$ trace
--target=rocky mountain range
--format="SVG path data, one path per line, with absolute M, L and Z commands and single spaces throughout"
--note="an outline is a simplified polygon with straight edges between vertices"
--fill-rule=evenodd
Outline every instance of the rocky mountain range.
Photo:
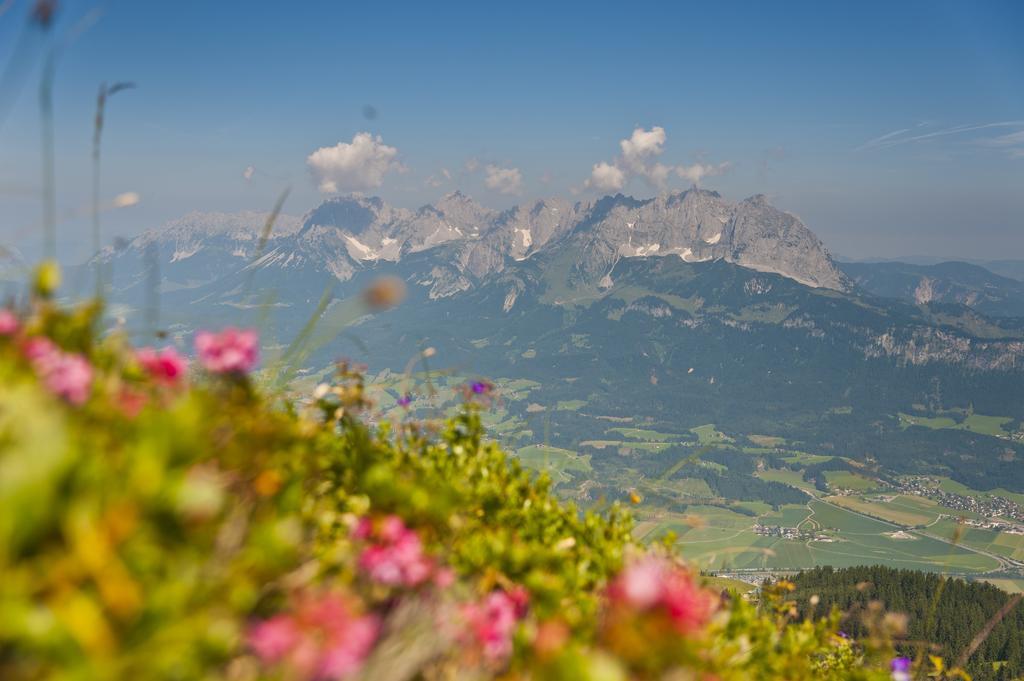
M 266 214 L 190 215 L 107 251 L 76 274 L 84 291 L 97 263 L 111 278 L 111 302 L 118 317 L 154 319 L 182 345 L 194 329 L 232 324 L 260 326 L 268 363 L 289 356 L 297 376 L 319 381 L 343 355 L 366 362 L 377 375 L 401 374 L 426 346 L 433 348 L 446 376 L 487 376 L 508 385 L 533 386 L 503 404 L 499 434 L 516 447 L 543 441 L 575 452 L 601 439 L 611 422 L 640 424 L 651 431 L 677 433 L 711 422 L 724 432 L 782 438 L 804 451 L 837 453 L 861 461 L 882 461 L 891 469 L 952 475 L 986 489 L 1007 476 L 1024 483 L 1011 462 L 1024 455 L 1024 444 L 1013 438 L 1024 420 L 1024 318 L 1013 316 L 1017 282 L 968 267 L 835 263 L 821 242 L 798 218 L 770 206 L 762 195 L 732 203 L 714 192 L 694 189 L 644 200 L 618 195 L 582 202 L 547 199 L 493 212 L 457 192 L 416 210 L 392 207 L 376 197 L 330 198 L 301 218 L 279 216 L 268 233 Z M 951 417 L 982 413 L 1006 425 L 999 436 L 954 429 L 931 432 L 907 427 L 907 415 Z M 408 288 L 404 305 L 373 315 L 360 305 L 362 290 L 383 275 L 401 278 Z M 310 341 L 300 353 L 291 342 L 300 335 Z
M 875 295 L 909 301 L 919 304 L 951 303 L 963 305 L 984 314 L 1003 317 L 1024 317 L 1024 282 L 995 273 L 988 267 L 962 262 L 952 261 L 926 265 L 897 262 L 858 263 L 840 263 L 839 267 L 861 289 Z
M 158 243 L 166 287 L 193 287 L 237 269 L 312 270 L 332 275 L 340 284 L 350 280 L 357 272 L 432 249 L 436 261 L 420 282 L 429 287 L 432 298 L 449 296 L 479 284 L 484 278 L 501 273 L 509 264 L 554 251 L 573 253 L 572 279 L 608 288 L 614 281 L 616 265 L 623 259 L 639 257 L 675 257 L 687 262 L 722 260 L 756 270 L 777 273 L 809 286 L 847 291 L 851 284 L 820 241 L 797 217 L 773 207 L 760 194 L 735 204 L 715 192 L 695 189 L 645 200 L 617 195 L 586 203 L 547 198 L 500 212 L 487 209 L 459 192 L 448 194 L 436 203 L 413 210 L 392 207 L 377 198 L 343 197 L 327 200 L 300 219 L 280 215 L 261 253 L 256 252 L 264 216 L 257 214 L 193 214 L 142 235 L 121 248 L 110 247 L 99 256 L 116 273 L 116 288 L 122 291 L 141 281 L 142 252 Z

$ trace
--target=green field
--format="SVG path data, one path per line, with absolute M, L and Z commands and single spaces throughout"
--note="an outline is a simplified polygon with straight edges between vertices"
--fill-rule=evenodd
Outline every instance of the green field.
M 757 472 L 757 476 L 765 480 L 783 483 L 796 488 L 811 492 L 813 492 L 814 488 L 813 484 L 804 481 L 800 472 L 784 469 L 767 469 Z
M 800 527 L 812 512 L 807 505 L 783 505 L 776 511 L 771 511 L 761 516 L 760 522 L 765 525 L 773 525 L 783 527 Z
M 530 445 L 517 450 L 516 455 L 525 467 L 541 472 L 547 472 L 551 478 L 556 484 L 570 481 L 575 477 L 572 473 L 586 474 L 592 471 L 589 455 L 581 456 L 572 451 L 544 445 Z
M 653 452 L 659 452 L 670 447 L 674 446 L 673 443 L 659 442 L 641 442 L 614 440 L 587 440 L 579 443 L 581 447 L 593 447 L 597 449 L 602 449 L 609 447 L 620 450 L 639 450 Z
M 1024 579 L 1004 578 L 987 578 L 980 580 L 990 583 L 1008 593 L 1014 594 L 1024 592 Z
M 609 429 L 606 433 L 614 433 L 626 438 L 633 440 L 638 440 L 648 442 L 663 442 L 684 439 L 680 435 L 636 428 L 631 428 L 618 427 Z
M 794 463 L 804 465 L 813 465 L 829 461 L 835 458 L 833 455 L 819 455 L 802 452 L 795 452 L 781 458 L 788 463 Z
M 835 489 L 845 489 L 857 491 L 867 491 L 877 488 L 878 483 L 875 481 L 850 471 L 826 471 L 824 474 L 830 488 Z
M 836 567 L 869 564 L 878 564 L 915 569 L 943 569 L 968 572 L 988 570 L 998 567 L 996 560 L 938 540 L 913 534 L 914 539 L 897 539 L 886 535 L 897 529 L 894 525 L 875 520 L 816 500 L 810 504 L 814 512 L 811 519 L 826 529 L 832 530 L 839 541 L 832 544 L 813 543 L 812 553 L 821 564 L 830 564 Z M 936 529 L 932 533 L 941 536 L 941 532 Z
M 684 478 L 676 480 L 670 480 L 671 487 L 678 489 L 681 494 L 693 497 L 702 498 L 710 498 L 714 496 L 712 491 L 707 482 L 701 479 L 691 478 Z
M 959 542 L 964 545 L 1017 560 L 1024 560 L 1024 535 L 1005 533 L 979 528 L 974 528 L 951 519 L 943 519 L 927 530 L 936 535 L 950 538 L 955 536 L 959 536 Z
M 696 434 L 700 445 L 709 445 L 731 443 L 733 440 L 721 432 L 717 430 L 714 424 L 707 424 L 690 429 L 692 433 Z
M 705 587 L 719 591 L 726 589 L 741 594 L 746 594 L 755 591 L 757 587 L 755 585 L 739 580 L 717 576 L 710 576 L 706 575 L 701 577 L 701 582 Z
M 876 496 L 872 497 L 863 496 L 839 496 L 826 498 L 828 501 L 853 510 L 898 524 L 909 526 L 925 525 L 935 522 L 941 513 L 953 513 L 948 509 L 944 509 L 935 502 L 921 497 L 906 495 L 899 495 L 887 500 L 887 497 Z
M 980 434 L 1001 437 L 1005 437 L 1009 434 L 1003 427 L 1013 421 L 1013 417 L 989 416 L 971 413 L 965 416 L 961 422 L 951 417 L 944 416 L 928 417 L 910 415 L 900 412 L 898 416 L 902 428 L 913 426 L 919 426 L 934 429 L 949 429 L 966 430 Z
M 754 519 L 718 507 L 692 506 L 686 514 L 671 517 L 648 525 L 647 539 L 655 539 L 670 531 L 675 532 L 681 554 L 703 569 L 796 569 L 828 564 L 838 567 L 871 564 L 935 571 L 940 570 L 969 574 L 998 568 L 998 563 L 995 559 L 921 535 L 900 533 L 898 527 L 819 501 L 811 501 L 807 506 L 787 505 Z M 824 532 L 830 540 L 790 539 L 756 535 L 751 528 L 755 522 L 770 526 L 793 527 Z
M 786 444 L 787 440 L 781 437 L 755 434 L 747 435 L 748 440 L 761 447 L 770 448 L 776 448 Z

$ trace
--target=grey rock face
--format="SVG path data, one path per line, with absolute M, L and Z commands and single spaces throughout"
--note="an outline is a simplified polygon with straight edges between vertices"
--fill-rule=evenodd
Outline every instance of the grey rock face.
M 241 218 L 191 216 L 182 222 L 140 236 L 129 246 L 137 250 L 153 240 L 161 242 L 167 263 L 189 260 L 211 245 L 239 267 L 300 269 L 312 268 L 345 282 L 358 271 L 383 261 L 396 262 L 413 254 L 430 251 L 431 261 L 420 283 L 431 287 L 432 297 L 447 297 L 471 288 L 490 275 L 501 273 L 511 263 L 554 252 L 568 253 L 574 279 L 607 288 L 615 278 L 615 266 L 622 258 L 673 257 L 692 262 L 720 259 L 756 270 L 781 274 L 809 286 L 845 290 L 851 286 L 817 237 L 794 216 L 770 206 L 762 195 L 733 204 L 714 192 L 696 189 L 640 201 L 620 194 L 585 203 L 550 199 L 524 204 L 503 212 L 489 210 L 457 191 L 415 211 L 390 206 L 378 198 L 344 197 L 328 199 L 300 220 L 281 219 L 263 256 L 255 263 L 244 262 L 252 253 L 258 234 L 249 224 L 259 224 L 257 213 Z
M 622 196 L 610 197 L 597 202 L 590 211 L 591 223 L 575 234 L 574 247 L 588 253 L 578 266 L 580 274 L 587 279 L 606 276 L 614 278 L 613 267 L 620 257 L 674 256 L 691 263 L 719 259 L 756 270 L 781 274 L 806 285 L 846 291 L 850 288 L 849 281 L 836 266 L 821 241 L 794 216 L 774 208 L 760 195 L 736 204 L 726 201 L 716 192 L 693 189 L 680 194 L 664 195 L 645 201 L 638 201 Z

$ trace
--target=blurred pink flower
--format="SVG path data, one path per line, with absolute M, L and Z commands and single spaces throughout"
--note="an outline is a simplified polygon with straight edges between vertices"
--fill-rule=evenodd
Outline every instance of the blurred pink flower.
M 441 589 L 446 589 L 450 587 L 454 584 L 456 577 L 455 572 L 450 568 L 446 567 L 435 570 L 433 581 L 435 586 Z
M 626 603 L 637 609 L 646 609 L 655 605 L 663 595 L 663 583 L 665 579 L 667 570 L 666 561 L 655 556 L 649 555 L 630 563 L 620 574 L 612 586 L 611 593 L 612 598 Z
M 512 637 L 519 620 L 525 615 L 526 591 L 518 588 L 512 593 L 500 590 L 493 591 L 480 603 L 471 603 L 463 606 L 462 613 L 474 638 L 481 647 L 485 658 L 492 662 L 502 662 L 512 653 L 513 647 Z
M 434 570 L 434 563 L 423 551 L 422 541 L 416 532 L 406 527 L 401 518 L 393 515 L 380 520 L 376 527 L 364 517 L 353 533 L 355 537 L 373 542 L 360 553 L 359 565 L 374 581 L 391 586 L 416 586 L 427 580 Z
M 258 336 L 255 330 L 242 330 L 230 327 L 218 333 L 201 331 L 196 334 L 195 345 L 199 360 L 206 369 L 214 373 L 226 374 L 230 373 L 239 374 L 246 373 L 253 369 L 258 360 Z
M 140 348 L 136 353 L 136 357 L 143 368 L 156 382 L 168 385 L 176 385 L 180 383 L 188 369 L 187 360 L 172 347 L 168 346 L 160 350 L 149 347 Z
M 38 361 L 60 352 L 60 348 L 54 343 L 46 337 L 32 337 L 25 341 L 22 347 L 25 357 L 34 364 Z
M 299 641 L 301 634 L 294 618 L 289 615 L 278 615 L 259 623 L 250 630 L 248 639 L 250 646 L 257 655 L 266 662 L 277 662 L 284 658 Z
M 45 373 L 44 379 L 48 388 L 56 395 L 75 405 L 81 405 L 88 399 L 93 378 L 93 369 L 86 358 L 82 355 L 61 353 L 57 360 L 51 365 Z
M 719 598 L 713 593 L 697 584 L 689 573 L 681 570 L 675 570 L 669 574 L 665 581 L 662 601 L 667 612 L 676 629 L 683 633 L 688 633 L 698 630 L 704 626 L 717 609 Z
M 0 308 L 0 335 L 5 336 L 10 336 L 16 334 L 20 327 L 20 322 L 15 314 L 10 310 L 6 308 Z
M 352 531 L 353 538 L 362 540 L 366 540 L 372 535 L 373 529 L 373 520 L 368 516 L 360 517 Z
M 28 340 L 23 347 L 24 354 L 28 358 L 37 374 L 50 392 L 76 406 L 83 404 L 89 397 L 94 374 L 92 366 L 84 356 L 76 353 L 66 353 L 47 338 L 38 337 Z
M 130 418 L 135 418 L 147 403 L 147 398 L 146 394 L 128 386 L 123 386 L 117 396 L 116 404 L 123 414 Z
M 304 598 L 298 602 L 293 612 L 280 614 L 256 624 L 249 632 L 248 642 L 255 654 L 267 665 L 284 664 L 297 678 L 323 680 L 344 679 L 359 671 L 376 640 L 380 626 L 377 616 L 356 614 L 347 598 L 338 593 L 328 593 L 314 598 Z
M 665 612 L 677 630 L 684 633 L 691 632 L 703 626 L 715 611 L 718 603 L 716 595 L 697 584 L 690 573 L 665 558 L 654 555 L 647 555 L 628 563 L 608 588 L 612 602 L 642 611 L 659 608 Z

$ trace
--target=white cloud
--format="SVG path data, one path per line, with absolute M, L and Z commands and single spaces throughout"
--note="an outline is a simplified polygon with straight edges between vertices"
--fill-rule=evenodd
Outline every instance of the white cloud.
M 451 180 L 452 175 L 448 169 L 442 167 L 437 174 L 429 176 L 425 181 L 425 185 L 434 188 L 438 188 L 447 182 Z
M 487 165 L 485 168 L 485 185 L 490 189 L 495 190 L 502 194 L 517 194 L 521 192 L 522 188 L 522 176 L 520 170 L 516 168 L 503 168 L 493 165 Z
M 601 162 L 593 166 L 590 179 L 587 180 L 586 186 L 595 188 L 600 191 L 619 191 L 624 187 L 626 179 L 625 173 L 621 169 L 614 165 L 605 162 Z
M 659 163 L 653 165 L 641 168 L 638 172 L 653 185 L 661 189 L 665 188 L 668 178 L 675 168 Z
M 731 163 L 727 161 L 717 164 L 704 164 L 699 162 L 689 166 L 677 166 L 674 170 L 679 177 L 689 180 L 694 184 L 699 184 L 704 177 L 717 176 L 726 172 L 731 168 Z
M 985 146 L 1004 149 L 1011 158 L 1024 158 L 1024 130 L 994 137 L 980 142 Z
M 630 138 L 619 141 L 623 157 L 628 164 L 635 164 L 642 163 L 643 159 L 652 156 L 658 156 L 662 154 L 667 137 L 663 128 L 659 126 L 654 126 L 648 131 L 640 127 L 635 128 Z
M 362 132 L 355 135 L 350 143 L 340 142 L 332 147 L 323 147 L 310 154 L 307 159 L 307 164 L 321 192 L 330 193 L 345 191 L 355 191 L 378 188 L 383 183 L 384 177 L 389 171 L 403 171 L 404 167 L 397 159 L 398 152 L 396 148 L 384 144 L 382 138 L 366 132 Z
M 667 138 L 665 130 L 659 126 L 654 126 L 649 130 L 639 127 L 635 128 L 629 138 L 621 140 L 619 144 L 622 154 L 611 162 L 601 162 L 593 166 L 590 177 L 583 186 L 600 191 L 619 191 L 634 177 L 642 178 L 651 185 L 661 190 L 665 189 L 671 176 L 675 174 L 696 184 L 704 177 L 722 174 L 731 166 L 728 162 L 715 165 L 700 163 L 689 166 L 675 166 L 662 163 L 655 160 L 663 154 Z
M 475 173 L 479 169 L 480 165 L 479 160 L 475 158 L 470 158 L 465 161 L 464 166 L 465 171 L 469 173 Z
M 914 129 L 902 129 L 875 138 L 858 147 L 857 151 L 872 149 L 882 149 L 899 145 L 966 133 L 980 130 L 1004 128 L 1018 128 L 1024 126 L 1024 120 L 1008 120 L 987 123 L 959 125 L 924 133 L 909 135 L 904 134 Z M 929 126 L 927 124 L 920 124 L 917 128 Z M 1005 135 L 1002 137 L 1012 137 L 1012 135 Z

